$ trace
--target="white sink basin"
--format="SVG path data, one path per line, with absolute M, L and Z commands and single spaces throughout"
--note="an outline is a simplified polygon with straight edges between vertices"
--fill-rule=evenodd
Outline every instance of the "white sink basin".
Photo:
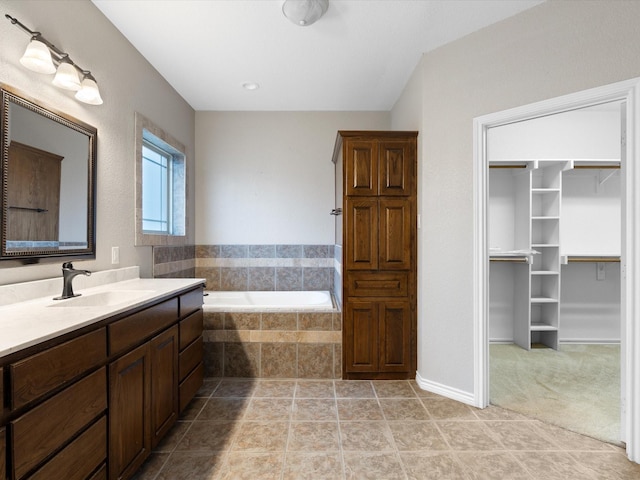
M 151 290 L 114 290 L 110 291 L 106 291 L 75 297 L 68 299 L 56 301 L 48 306 L 55 307 L 106 307 L 131 302 L 137 299 L 153 293 Z

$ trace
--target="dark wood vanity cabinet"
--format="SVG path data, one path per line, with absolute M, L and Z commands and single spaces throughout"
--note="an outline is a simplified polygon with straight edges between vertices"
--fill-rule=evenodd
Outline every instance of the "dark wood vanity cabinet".
M 4 427 L 0 429 L 0 478 L 5 480 L 6 476 L 6 430 Z M 0 370 L 0 378 L 2 372 Z
M 0 397 L 3 406 L 0 427 L 0 478 L 13 480 L 32 479 L 98 480 L 131 478 L 150 453 L 177 420 L 182 403 L 186 406 L 202 384 L 202 375 L 195 373 L 202 364 L 202 288 L 198 287 L 129 314 L 121 314 L 75 333 L 0 359 Z M 190 378 L 189 388 L 182 390 L 182 383 Z M 179 358 L 184 353 L 184 366 Z M 183 329 L 185 346 L 181 341 Z
M 343 259 L 343 379 L 390 379 L 413 378 L 416 370 L 416 317 L 417 219 L 416 206 L 417 132 L 387 132 L 339 131 L 333 160 L 336 165 L 336 191 L 342 192 L 342 198 L 336 198 L 343 215 L 336 244 L 342 245 Z

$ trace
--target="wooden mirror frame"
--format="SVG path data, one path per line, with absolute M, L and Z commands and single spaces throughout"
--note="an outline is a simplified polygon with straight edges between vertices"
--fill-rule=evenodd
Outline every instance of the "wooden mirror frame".
M 96 163 L 97 155 L 97 129 L 66 114 L 44 105 L 32 98 L 7 85 L 0 84 L 1 97 L 0 110 L 0 150 L 2 155 L 0 165 L 0 176 L 2 183 L 2 193 L 0 200 L 0 267 L 33 264 L 43 261 L 60 261 L 78 259 L 94 259 L 96 255 L 95 216 Z M 87 190 L 87 217 L 86 248 L 77 248 L 60 249 L 53 247 L 45 247 L 37 250 L 21 249 L 7 249 L 8 188 L 9 140 L 10 104 L 18 105 L 88 137 L 88 150 L 87 155 L 88 167 Z

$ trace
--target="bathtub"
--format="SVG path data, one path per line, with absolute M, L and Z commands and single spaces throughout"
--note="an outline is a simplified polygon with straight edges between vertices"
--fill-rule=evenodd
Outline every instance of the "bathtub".
M 286 310 L 290 311 L 325 310 L 333 311 L 334 307 L 330 291 L 206 291 L 204 298 L 204 311 L 211 311 L 279 311 Z

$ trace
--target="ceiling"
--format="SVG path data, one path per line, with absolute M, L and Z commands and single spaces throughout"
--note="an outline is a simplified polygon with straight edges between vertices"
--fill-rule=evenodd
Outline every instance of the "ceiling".
M 328 12 L 317 23 L 306 27 L 296 26 L 282 15 L 282 0 L 91 0 L 104 14 L 192 107 L 198 111 L 389 111 L 393 106 L 424 53 L 539 4 L 542 0 L 330 0 Z M 260 87 L 252 92 L 241 87 L 246 82 L 257 82 Z

